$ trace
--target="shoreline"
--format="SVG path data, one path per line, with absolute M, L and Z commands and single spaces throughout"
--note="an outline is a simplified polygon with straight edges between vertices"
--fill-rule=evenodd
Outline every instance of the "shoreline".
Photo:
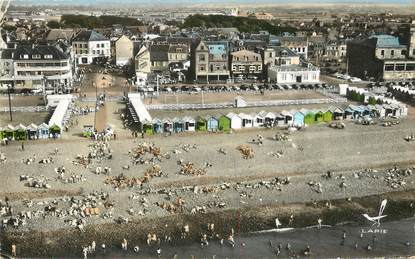
M 410 205 L 415 199 L 415 191 L 410 191 L 394 192 L 357 198 L 350 201 L 343 199 L 331 201 L 332 208 L 328 209 L 323 202 L 317 202 L 317 205 L 310 203 L 296 203 L 280 205 L 243 208 L 194 215 L 186 214 L 177 214 L 156 218 L 135 219 L 126 224 L 110 223 L 87 226 L 84 233 L 73 229 L 62 229 L 54 231 L 32 231 L 20 232 L 7 229 L 3 233 L 1 240 L 4 252 L 13 244 L 18 244 L 17 251 L 19 256 L 28 257 L 67 256 L 81 255 L 81 246 L 86 246 L 95 240 L 97 244 L 105 243 L 109 249 L 119 248 L 123 238 L 127 239 L 130 244 L 135 245 L 146 246 L 147 233 L 154 233 L 163 240 L 165 235 L 171 236 L 173 244 L 179 244 L 199 240 L 201 233 L 207 233 L 207 223 L 215 223 L 215 233 L 225 238 L 233 227 L 236 235 L 271 229 L 275 228 L 275 218 L 278 217 L 282 224 L 281 228 L 291 227 L 295 229 L 315 225 L 318 217 L 322 218 L 325 225 L 337 225 L 341 222 L 353 222 L 352 225 L 369 226 L 360 214 L 365 213 L 376 214 L 379 208 L 379 201 L 384 198 L 388 199 L 388 205 L 385 210 L 387 217 L 385 221 L 393 221 L 413 217 L 415 211 L 415 207 Z M 182 229 L 187 224 L 190 228 L 189 235 L 186 239 L 181 239 Z M 292 225 L 288 225 L 289 217 L 294 214 L 294 220 Z

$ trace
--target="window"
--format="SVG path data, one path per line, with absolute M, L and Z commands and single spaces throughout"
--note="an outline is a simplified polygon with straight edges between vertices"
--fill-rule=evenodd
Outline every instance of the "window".
M 385 54 L 385 50 L 381 50 L 381 56 L 384 56 Z
M 393 71 L 394 69 L 394 65 L 392 64 L 386 64 L 384 68 L 385 71 Z
M 45 57 L 43 58 L 47 59 L 51 59 L 54 57 L 52 55 L 48 54 L 43 56 Z
M 269 56 L 271 59 L 273 55 L 272 56 L 272 52 L 271 53 L 270 51 Z
M 415 63 L 408 63 L 410 64 L 406 64 L 406 71 L 415 71 Z
M 239 67 L 239 71 L 245 71 L 245 66 L 241 65 Z
M 412 52 L 412 55 L 415 55 L 415 48 Z
M 401 50 L 401 55 L 406 55 L 406 50 Z
M 394 56 L 395 52 L 394 50 L 391 50 L 391 56 Z
M 96 50 L 96 53 L 99 54 L 100 54 L 100 50 Z
M 104 48 L 104 43 L 102 43 L 101 46 L 101 48 Z
M 199 61 L 205 61 L 205 55 L 201 54 L 200 56 L 199 54 Z
M 32 55 L 32 59 L 41 59 L 41 55 L 37 54 L 33 54 L 35 55 Z
M 95 50 L 92 50 L 92 54 L 95 54 Z
M 237 65 L 233 65 L 232 67 L 232 71 L 237 71 Z
M 99 48 L 99 44 L 96 44 L 96 47 Z
M 199 69 L 201 71 L 205 71 L 205 66 L 203 65 L 201 65 Z
M 395 69 L 397 71 L 404 71 L 405 69 L 405 64 L 396 64 Z

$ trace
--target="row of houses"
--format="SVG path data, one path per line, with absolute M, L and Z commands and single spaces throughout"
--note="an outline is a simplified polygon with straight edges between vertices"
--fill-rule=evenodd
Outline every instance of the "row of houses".
M 382 118 L 394 116 L 397 117 L 402 117 L 407 115 L 407 110 L 406 106 L 384 104 L 382 105 L 350 105 L 345 109 L 338 107 L 333 107 L 323 110 L 312 110 L 302 109 L 298 111 L 293 110 L 289 111 L 283 111 L 278 113 L 262 111 L 258 113 L 249 114 L 245 113 L 241 113 L 237 114 L 232 112 L 225 115 L 215 116 L 200 116 L 194 117 L 188 116 L 181 118 L 177 117 L 172 119 L 168 118 L 161 119 L 157 118 L 151 120 L 143 120 L 142 125 L 143 131 L 148 134 L 168 132 L 173 132 L 178 133 L 183 132 L 206 131 L 222 131 L 227 132 L 231 130 L 235 130 L 247 128 L 276 127 L 302 127 L 305 125 L 310 125 L 323 122 L 330 122 L 334 120 L 356 120 L 364 118 Z

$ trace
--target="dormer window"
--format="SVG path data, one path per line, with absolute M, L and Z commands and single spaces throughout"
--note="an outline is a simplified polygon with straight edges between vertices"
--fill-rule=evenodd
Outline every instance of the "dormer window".
M 51 59 L 54 57 L 52 55 L 48 54 L 43 56 L 45 57 L 43 58 L 47 59 Z
M 32 55 L 32 59 L 41 59 L 41 55 L 37 54 L 33 54 L 35 55 Z
M 29 59 L 29 55 L 27 54 L 25 54 L 20 57 L 24 59 Z

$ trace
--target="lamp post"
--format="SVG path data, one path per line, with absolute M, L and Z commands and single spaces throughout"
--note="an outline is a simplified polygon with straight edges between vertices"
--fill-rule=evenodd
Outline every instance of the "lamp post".
M 95 86 L 95 100 L 94 115 L 94 133 L 96 130 L 96 115 L 98 104 L 97 106 L 98 101 L 97 96 L 97 92 L 98 90 L 97 85 L 94 81 L 93 83 L 93 86 Z

